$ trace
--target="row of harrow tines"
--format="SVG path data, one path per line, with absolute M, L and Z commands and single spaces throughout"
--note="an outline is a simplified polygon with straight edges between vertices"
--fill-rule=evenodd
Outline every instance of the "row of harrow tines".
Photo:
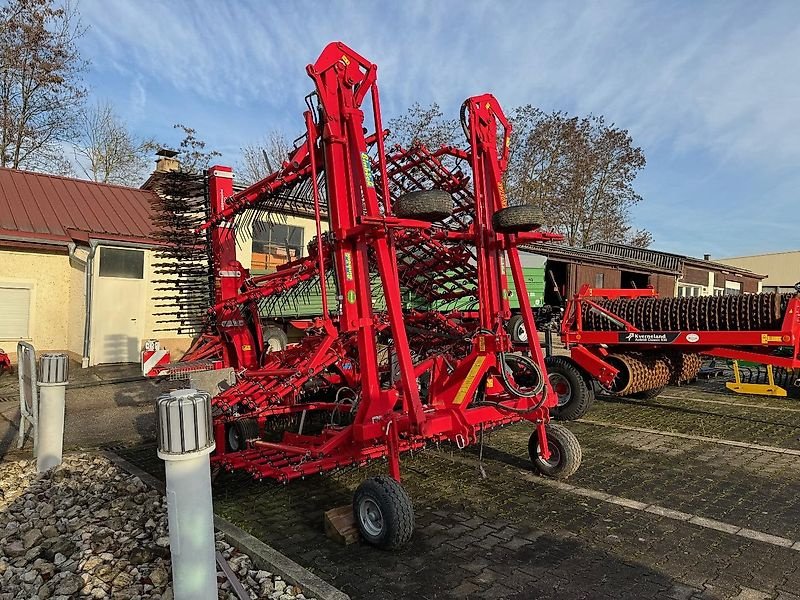
M 172 332 L 182 335 L 196 335 L 205 323 L 208 308 L 213 302 L 213 273 L 210 242 L 207 232 L 197 232 L 197 228 L 209 218 L 209 208 L 205 176 L 181 172 L 159 173 L 154 185 L 155 198 L 151 201 L 154 229 L 153 237 L 159 246 L 153 268 L 156 275 L 154 300 L 157 331 Z
M 397 146 L 389 157 L 390 205 L 395 198 L 410 192 L 443 188 L 451 194 L 454 204 L 454 215 L 434 224 L 432 231 L 396 230 L 394 234 L 402 292 L 407 305 L 421 310 L 474 310 L 476 306 L 475 285 L 477 273 L 474 251 L 466 245 L 446 238 L 445 230 L 465 230 L 471 221 L 471 210 L 474 202 L 468 179 L 457 167 L 459 161 L 443 151 L 431 152 L 421 145 L 415 145 L 406 151 Z M 248 294 L 241 299 L 257 299 L 260 315 L 264 317 L 289 312 L 320 295 L 321 279 L 315 265 L 318 241 L 315 237 L 309 244 L 307 258 L 284 265 L 284 283 L 276 284 L 281 275 L 258 276 L 251 278 Z M 299 209 L 309 204 L 310 179 L 305 176 L 262 197 L 236 220 L 237 237 L 248 228 L 256 230 L 276 215 Z M 330 311 L 335 314 L 340 297 L 332 266 L 326 259 L 326 285 Z M 372 259 L 370 282 L 375 311 L 384 311 L 381 284 L 376 263 Z M 330 236 L 323 234 L 323 255 L 329 256 Z M 326 207 L 325 188 L 320 185 L 321 205 Z M 388 204 L 381 198 L 384 207 Z
M 474 247 L 449 233 L 467 231 L 474 218 L 474 198 L 470 179 L 462 170 L 464 153 L 455 148 L 445 147 L 432 151 L 422 144 L 414 144 L 406 150 L 397 145 L 387 155 L 387 174 L 391 201 L 406 194 L 434 189 L 446 191 L 453 200 L 451 216 L 433 222 L 430 232 L 412 229 L 395 231 L 399 277 L 406 304 L 420 311 L 455 312 L 477 310 L 477 266 Z
M 742 331 L 775 330 L 780 328 L 791 294 L 762 293 L 758 294 L 663 298 L 626 298 L 610 300 L 597 300 L 596 304 L 642 331 Z M 581 303 L 583 328 L 589 331 L 613 331 L 626 329 L 622 323 L 616 322 L 587 303 Z

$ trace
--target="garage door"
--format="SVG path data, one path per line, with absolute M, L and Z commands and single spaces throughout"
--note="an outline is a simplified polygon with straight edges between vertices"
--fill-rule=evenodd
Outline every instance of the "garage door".
M 31 290 L 29 286 L 16 286 L 0 283 L 0 321 L 0 340 L 11 340 L 30 339 Z

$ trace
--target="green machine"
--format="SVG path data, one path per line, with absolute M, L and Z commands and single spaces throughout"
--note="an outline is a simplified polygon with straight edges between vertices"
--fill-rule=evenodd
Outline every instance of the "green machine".
M 261 317 L 267 328 L 267 342 L 276 349 L 284 347 L 288 339 L 284 332 L 288 321 L 314 318 L 322 314 L 321 290 L 318 282 L 309 282 L 307 291 L 288 304 L 261 307 Z M 522 251 L 520 255 L 525 281 L 530 303 L 535 312 L 544 306 L 546 257 Z M 436 301 L 431 308 L 421 299 L 404 293 L 405 306 L 410 309 L 428 310 L 430 308 L 443 312 L 476 310 L 474 300 L 467 298 L 450 301 Z M 507 270 L 509 297 L 509 304 L 513 315 L 508 324 L 510 333 L 515 342 L 524 343 L 527 339 L 521 317 L 518 313 L 520 308 L 519 300 L 516 296 L 510 270 Z M 333 279 L 329 278 L 327 282 L 327 297 L 334 300 L 337 296 L 336 286 Z M 373 305 L 378 311 L 385 307 L 385 299 L 379 294 L 373 292 Z M 330 307 L 335 309 L 336 303 L 332 302 Z

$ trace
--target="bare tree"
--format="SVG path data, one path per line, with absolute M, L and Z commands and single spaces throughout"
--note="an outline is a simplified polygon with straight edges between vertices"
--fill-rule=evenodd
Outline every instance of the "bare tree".
M 568 149 L 571 145 L 569 119 L 565 114 L 557 111 L 547 116 L 538 108 L 528 105 L 515 109 L 512 119 L 512 132 L 509 167 L 506 174 L 506 185 L 511 202 L 521 204 L 527 203 L 544 207 L 552 197 L 563 187 L 567 166 Z
M 445 119 L 440 107 L 436 102 L 426 107 L 415 102 L 404 114 L 389 121 L 388 126 L 391 132 L 390 142 L 408 148 L 414 143 L 420 143 L 431 149 L 436 149 L 443 145 L 453 145 L 463 139 L 458 121 L 454 119 Z
M 249 144 L 241 148 L 242 156 L 242 164 L 237 170 L 238 177 L 245 183 L 250 184 L 258 181 L 278 170 L 287 159 L 291 146 L 282 132 L 273 130 L 260 142 Z
M 199 173 L 210 166 L 211 160 L 216 157 L 222 156 L 221 153 L 215 150 L 205 150 L 206 142 L 197 138 L 196 129 L 180 124 L 176 124 L 173 128 L 182 130 L 184 134 L 184 138 L 181 142 L 179 148 L 177 158 L 180 162 L 182 171 L 190 173 Z
M 87 64 L 80 56 L 76 42 L 84 32 L 75 8 L 68 2 L 58 2 L 54 0 L 9 0 L 0 10 L 0 166 L 64 172 L 68 162 L 64 156 L 64 143 L 71 139 L 74 133 L 79 110 L 86 93 L 81 83 L 81 75 Z
M 644 248 L 649 247 L 653 242 L 653 236 L 649 231 L 642 229 L 638 229 L 629 233 L 628 233 L 625 239 L 625 243 L 630 244 L 628 245 Z
M 630 209 L 642 199 L 633 189 L 633 181 L 646 162 L 641 148 L 635 146 L 628 132 L 605 123 L 603 117 L 591 115 L 583 118 L 570 117 L 560 112 L 546 114 L 530 105 L 514 110 L 510 161 L 506 178 L 507 192 L 516 202 L 533 204 L 541 207 L 549 224 L 564 235 L 570 245 L 586 246 L 601 241 L 632 243 L 648 245 L 653 239 L 645 230 L 633 231 L 630 221 Z
M 150 139 L 140 139 L 130 132 L 124 123 L 115 112 L 109 102 L 100 102 L 95 105 L 82 111 L 79 127 L 79 134 L 74 147 L 76 163 L 86 177 L 99 182 L 136 186 L 147 176 L 149 168 L 148 156 L 155 148 L 155 142 Z

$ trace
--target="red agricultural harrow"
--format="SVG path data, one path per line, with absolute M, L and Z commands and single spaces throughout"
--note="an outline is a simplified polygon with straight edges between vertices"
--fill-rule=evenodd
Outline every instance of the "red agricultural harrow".
M 277 172 L 235 194 L 230 168 L 212 167 L 207 176 L 208 215 L 197 199 L 180 199 L 179 186 L 165 195 L 208 238 L 210 273 L 202 268 L 203 245 L 191 236 L 169 236 L 173 261 L 164 263 L 163 272 L 192 279 L 196 293 L 181 301 L 181 311 L 210 300 L 206 330 L 176 370 L 234 366 L 237 382 L 213 399 L 216 448 L 212 466 L 285 482 L 386 457 L 390 476 L 365 480 L 354 496 L 354 516 L 364 539 L 378 546 L 395 548 L 407 542 L 413 529 L 413 509 L 400 482 L 400 454 L 436 441 L 449 441 L 461 448 L 479 441 L 486 430 L 525 419 L 535 425 L 528 447 L 534 466 L 544 475 L 566 478 L 578 468 L 581 448 L 568 429 L 548 423 L 556 398 L 548 382 L 517 249 L 518 244 L 560 237 L 539 231 L 542 214 L 531 206 L 509 206 L 501 182 L 507 163 L 510 126 L 495 98 L 488 94 L 467 99 L 460 116 L 468 142 L 467 148 L 385 148 L 375 65 L 341 43 L 331 43 L 307 70 L 316 90 L 306 98 L 305 136 Z M 235 229 L 300 205 L 314 212 L 317 230 L 306 257 L 285 264 L 274 273 L 253 277 L 235 258 Z M 260 317 L 313 291 L 322 295 L 322 316 L 296 325 L 305 331 L 301 340 L 275 352 L 265 342 Z M 528 336 L 530 357 L 515 354 L 505 326 L 510 316 L 506 270 L 510 269 Z M 209 291 L 202 283 L 209 275 L 215 286 Z M 164 217 L 166 225 L 177 228 L 175 218 Z
M 701 366 L 701 355 L 750 361 L 790 370 L 800 369 L 800 294 L 760 294 L 665 298 L 657 298 L 653 289 L 594 289 L 585 285 L 567 305 L 561 327 L 562 340 L 570 351 L 570 357 L 548 357 L 547 362 L 550 380 L 559 398 L 556 414 L 563 419 L 577 419 L 586 412 L 594 398 L 593 381 L 612 395 L 645 398 L 654 397 L 669 383 L 678 384 L 695 378 Z

